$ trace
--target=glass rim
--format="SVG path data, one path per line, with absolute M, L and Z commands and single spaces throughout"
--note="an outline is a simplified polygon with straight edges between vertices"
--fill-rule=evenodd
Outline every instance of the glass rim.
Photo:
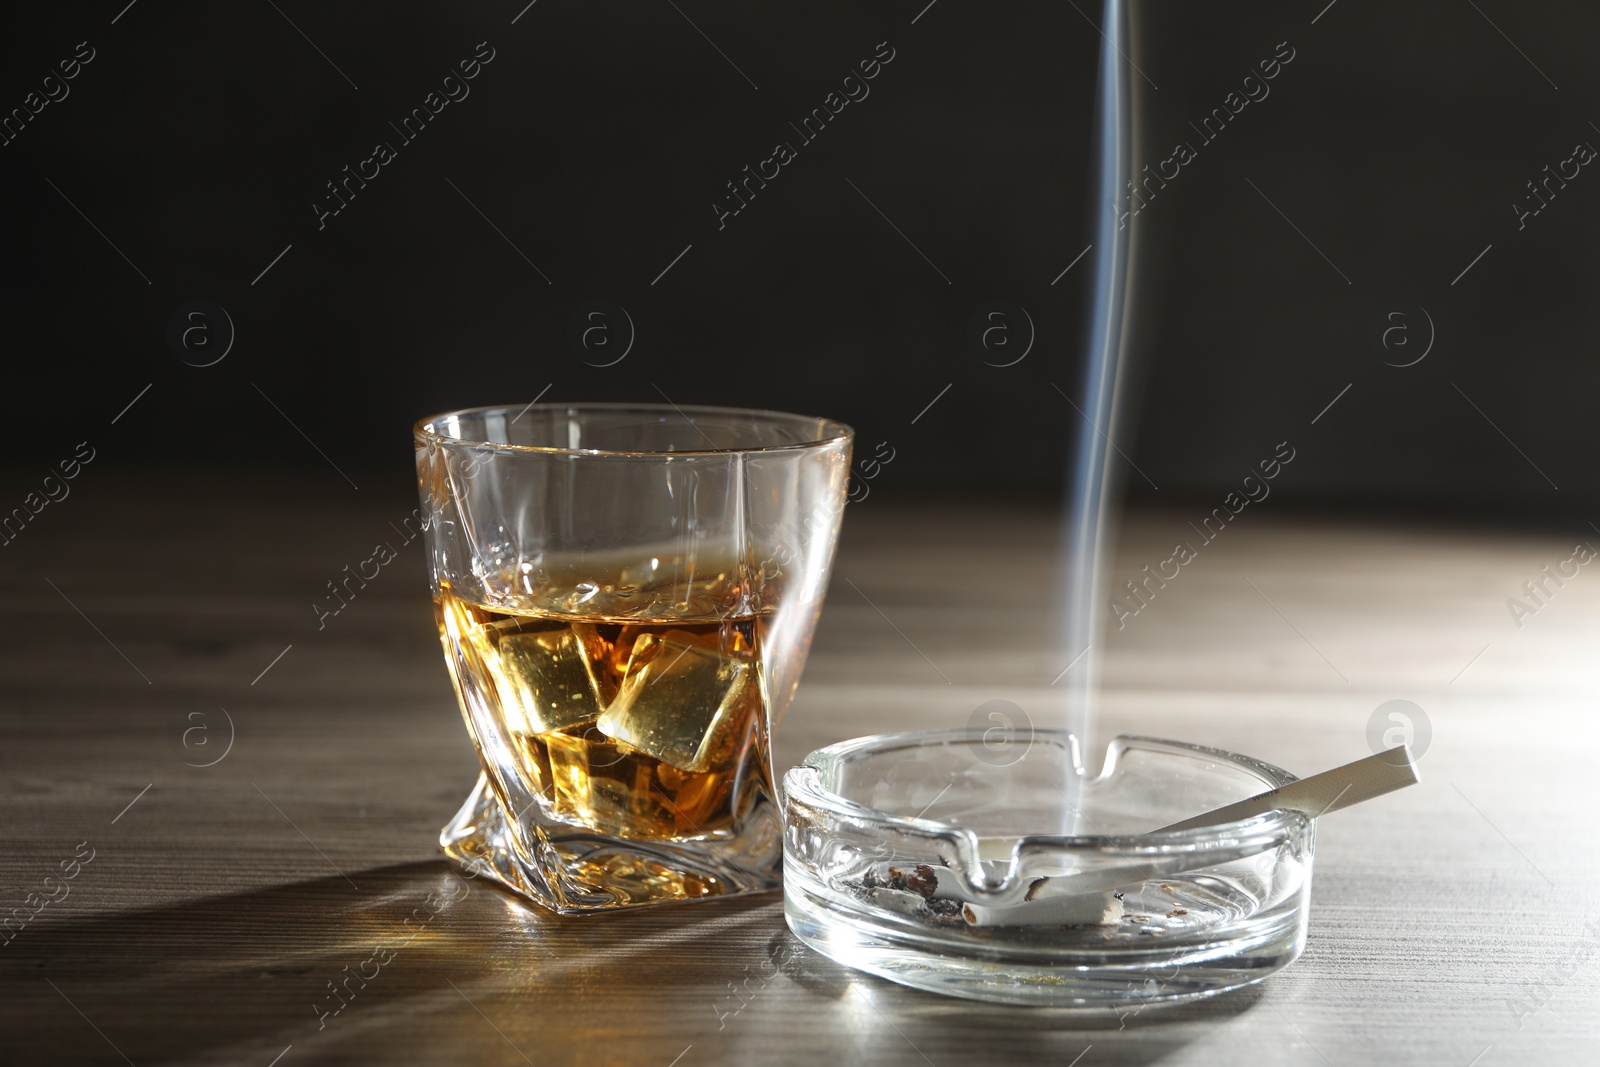
M 775 410 L 726 406 L 643 402 L 602 402 L 531 403 L 519 408 L 514 405 L 483 405 L 446 411 L 418 420 L 413 427 L 414 438 L 450 446 L 492 449 L 505 452 L 563 455 L 648 457 L 750 454 L 810 450 L 853 439 L 855 432 L 852 427 L 838 420 Z M 693 426 L 689 413 L 746 416 L 776 424 L 782 421 L 819 423 L 826 436 L 790 443 L 741 447 L 668 450 L 603 449 L 521 444 L 451 437 L 432 428 L 442 420 L 492 412 L 507 413 L 517 411 L 513 421 L 532 411 L 578 414 L 672 413 L 681 416 Z

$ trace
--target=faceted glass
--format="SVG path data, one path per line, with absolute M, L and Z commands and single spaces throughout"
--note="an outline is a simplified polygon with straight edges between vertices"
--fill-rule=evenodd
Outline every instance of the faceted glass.
M 436 618 L 447 665 L 483 768 L 476 786 L 440 841 L 454 860 L 559 913 L 575 913 L 768 890 L 778 885 L 783 836 L 769 738 L 794 694 L 826 587 L 846 495 L 852 432 L 836 421 L 772 412 L 668 405 L 534 405 L 464 410 L 423 420 L 414 432 Z

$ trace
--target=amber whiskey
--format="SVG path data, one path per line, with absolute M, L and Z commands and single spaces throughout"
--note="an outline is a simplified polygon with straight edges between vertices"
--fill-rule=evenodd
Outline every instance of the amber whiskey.
M 436 601 L 439 628 L 458 687 L 473 689 L 515 747 L 519 772 L 550 818 L 630 839 L 680 840 L 731 835 L 754 805 L 773 801 L 762 655 L 763 615 L 739 608 L 713 580 L 682 599 L 514 596 L 492 606 L 463 598 L 445 584 Z M 600 613 L 585 613 L 575 600 L 599 600 Z

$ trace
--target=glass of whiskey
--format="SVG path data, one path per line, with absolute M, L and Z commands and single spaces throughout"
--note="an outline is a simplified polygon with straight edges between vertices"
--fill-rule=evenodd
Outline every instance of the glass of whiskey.
M 482 767 L 477 785 L 439 840 L 455 862 L 557 912 L 570 914 L 771 890 L 779 884 L 783 834 L 769 741 L 796 688 L 827 583 L 846 495 L 853 431 L 831 420 L 766 411 L 669 405 L 539 404 L 462 410 L 424 419 L 413 430 L 435 614 L 447 666 Z

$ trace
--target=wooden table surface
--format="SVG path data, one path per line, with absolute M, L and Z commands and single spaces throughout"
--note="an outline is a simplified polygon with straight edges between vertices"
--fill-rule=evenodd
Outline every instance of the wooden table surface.
M 700 1065 L 716 1063 L 1029 1064 L 1555 1064 L 1600 1062 L 1600 915 L 1591 909 L 1600 862 L 1595 836 L 1600 579 L 1585 567 L 1517 623 L 1506 603 L 1594 531 L 1505 532 L 1303 519 L 1252 507 L 1104 645 L 1105 689 L 1094 738 L 1131 731 L 1230 747 L 1306 773 L 1368 754 L 1368 720 L 1386 700 L 1412 700 L 1432 726 L 1418 787 L 1328 818 L 1320 829 L 1309 946 L 1299 963 L 1263 984 L 1198 1005 L 1099 1018 L 954 1001 L 853 973 L 805 950 L 786 932 L 777 895 L 581 919 L 529 911 L 482 884 L 453 902 L 435 835 L 471 787 L 476 765 L 438 653 L 418 549 L 395 530 L 415 505 L 400 474 L 355 491 L 335 480 L 144 473 L 93 466 L 0 552 L 6 613 L 0 663 L 4 907 L 28 919 L 0 949 L 0 1059 L 8 1063 L 254 1064 L 367 1063 Z M 799 697 L 777 740 L 780 768 L 819 744 L 878 730 L 962 724 L 982 701 L 1009 698 L 1041 725 L 1056 716 L 1061 648 L 1056 515 L 1006 504 L 896 505 L 879 497 L 851 507 L 834 583 Z M 1195 516 L 1179 511 L 1129 517 L 1114 574 L 1120 580 L 1167 557 Z M 399 556 L 320 629 L 313 603 L 385 540 Z M 386 961 L 341 1013 L 326 1017 L 328 984 Z M 415 934 L 401 924 L 418 910 L 430 920 Z

